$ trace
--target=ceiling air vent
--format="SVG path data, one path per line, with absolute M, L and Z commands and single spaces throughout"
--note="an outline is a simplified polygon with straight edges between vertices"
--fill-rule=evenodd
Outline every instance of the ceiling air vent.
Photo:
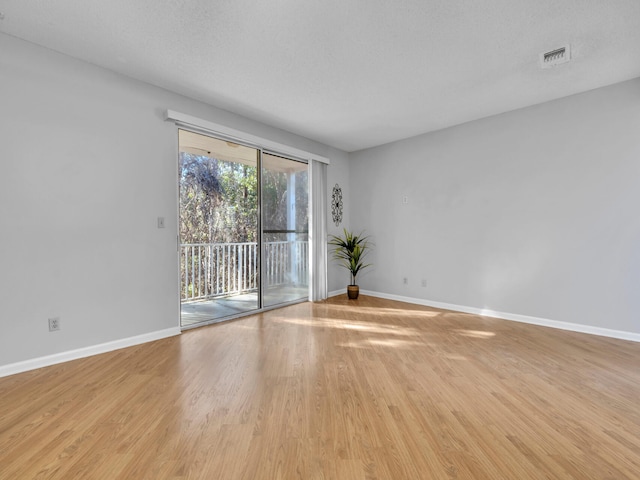
M 570 58 L 570 45 L 565 45 L 561 47 L 548 52 L 542 53 L 540 55 L 540 64 L 541 68 L 549 68 L 560 64 L 569 62 Z

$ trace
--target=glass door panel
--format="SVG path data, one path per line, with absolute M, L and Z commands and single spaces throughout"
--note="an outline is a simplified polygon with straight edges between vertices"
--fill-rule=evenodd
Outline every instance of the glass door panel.
M 184 130 L 179 130 L 179 227 L 181 294 L 181 327 L 187 327 L 198 324 L 203 324 L 258 309 L 260 305 L 260 266 L 258 224 L 258 170 L 259 150 L 249 147 Z
M 308 164 L 263 152 L 262 159 L 261 175 L 263 264 L 263 306 L 267 307 L 307 299 L 309 286 L 308 277 L 309 254 L 308 243 Z

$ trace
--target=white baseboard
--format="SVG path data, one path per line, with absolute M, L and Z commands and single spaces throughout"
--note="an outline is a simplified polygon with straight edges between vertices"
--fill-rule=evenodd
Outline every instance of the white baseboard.
M 640 342 L 640 334 L 591 326 L 510 313 L 434 301 L 366 290 L 361 290 L 361 294 L 382 298 L 448 310 L 542 326 L 637 342 Z M 108 352 L 157 340 L 181 334 L 180 327 L 175 327 L 158 331 L 55 354 L 6 365 L 0 367 L 0 377 L 7 376 L 90 356 Z M 346 294 L 345 289 L 328 292 L 329 297 Z
M 442 309 L 450 310 L 477 315 L 537 325 L 559 329 L 595 335 L 637 342 L 640 342 L 640 334 L 636 333 L 578 324 L 535 317 L 472 307 L 433 301 L 365 290 L 361 290 L 361 294 L 382 298 L 427 306 Z
M 168 329 L 162 330 L 91 346 L 50 355 L 11 364 L 0 366 L 0 377 L 7 376 L 69 361 L 116 350 L 177 335 L 181 333 L 180 327 L 175 327 Z

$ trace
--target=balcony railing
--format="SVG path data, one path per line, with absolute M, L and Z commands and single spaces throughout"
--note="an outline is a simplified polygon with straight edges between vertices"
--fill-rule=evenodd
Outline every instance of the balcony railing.
M 181 244 L 181 298 L 183 302 L 202 300 L 257 291 L 259 279 L 258 275 L 260 262 L 257 243 L 201 243 L 197 244 Z M 280 241 L 264 243 L 265 269 L 264 274 L 266 287 L 285 285 L 308 286 L 308 241 Z

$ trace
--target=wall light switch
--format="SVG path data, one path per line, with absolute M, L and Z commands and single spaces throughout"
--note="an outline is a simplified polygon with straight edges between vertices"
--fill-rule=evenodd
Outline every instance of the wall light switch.
M 165 228 L 165 218 L 163 217 L 158 217 L 157 220 L 157 228 Z

